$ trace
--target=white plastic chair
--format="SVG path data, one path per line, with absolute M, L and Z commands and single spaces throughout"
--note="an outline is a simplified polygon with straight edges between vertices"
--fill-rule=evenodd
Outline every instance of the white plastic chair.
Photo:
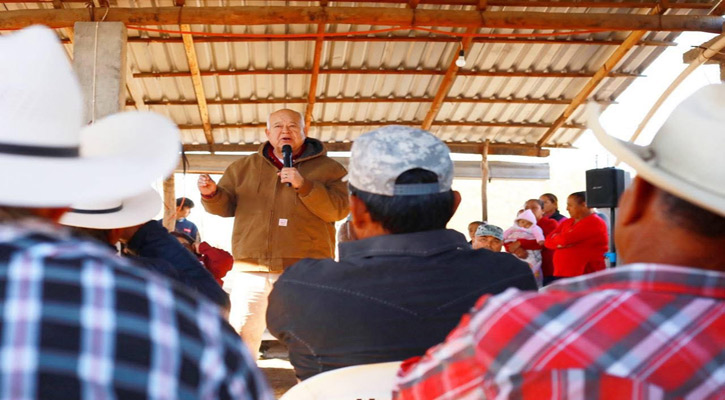
M 402 361 L 391 362 L 353 366 L 330 371 L 319 374 L 297 384 L 284 394 L 280 400 L 391 400 L 392 392 L 397 371 Z

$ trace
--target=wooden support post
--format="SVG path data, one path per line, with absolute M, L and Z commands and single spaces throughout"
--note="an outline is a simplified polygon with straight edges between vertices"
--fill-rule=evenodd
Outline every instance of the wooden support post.
M 202 123 L 202 126 L 210 151 L 214 142 L 205 93 L 202 81 L 193 39 L 191 34 L 182 34 L 186 54 L 193 85 L 198 105 L 199 112 Z M 192 30 L 188 24 L 180 24 L 181 31 L 188 32 Z
M 175 190 L 175 180 L 173 172 L 169 177 L 165 179 L 163 183 L 164 199 L 164 207 L 163 226 L 171 232 L 175 229 L 176 215 Z
M 725 83 L 725 64 L 720 64 L 720 76 L 721 82 Z
M 75 37 L 73 66 L 79 79 L 84 97 L 85 107 L 84 121 L 92 122 L 108 115 L 119 112 L 125 105 L 126 49 L 126 28 L 124 24 L 119 22 L 78 22 L 74 26 Z
M 489 140 L 485 141 L 481 154 L 482 158 L 481 163 L 481 191 L 482 217 L 482 221 L 488 221 L 487 194 L 487 185 L 489 178 L 489 167 L 487 158 L 489 149 Z

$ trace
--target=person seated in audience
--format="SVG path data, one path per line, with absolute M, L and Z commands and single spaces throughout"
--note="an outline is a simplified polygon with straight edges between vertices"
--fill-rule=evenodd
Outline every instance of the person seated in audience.
M 288 268 L 276 283 L 270 295 L 267 322 L 270 332 L 288 347 L 291 361 L 298 379 L 306 379 L 318 373 L 346 366 L 399 360 L 423 354 L 428 347 L 441 341 L 483 293 L 499 293 L 510 287 L 526 290 L 536 290 L 536 283 L 527 265 L 508 254 L 474 250 L 467 244 L 464 235 L 445 228 L 460 202 L 460 193 L 451 190 L 453 167 L 447 146 L 429 132 L 409 127 L 387 126 L 362 135 L 353 142 L 348 174 L 349 198 L 353 228 L 359 240 L 340 243 L 340 262 L 329 259 L 305 259 Z
M 571 217 L 561 223 L 546 239 L 545 244 L 547 248 L 555 250 L 554 259 L 554 276 L 552 280 L 560 279 L 566 277 L 572 277 L 603 270 L 605 267 L 604 256 L 609 247 L 609 238 L 606 223 L 587 206 L 585 192 L 574 192 L 567 198 L 567 210 Z
M 614 239 L 625 265 L 590 275 L 555 282 L 538 293 L 510 289 L 499 295 L 482 297 L 443 343 L 430 349 L 423 358 L 404 363 L 398 374 L 395 400 L 426 399 L 721 399 L 725 393 L 725 357 L 725 251 L 725 183 L 725 159 L 721 154 L 725 144 L 725 84 L 707 86 L 694 93 L 674 110 L 649 146 L 640 146 L 610 137 L 599 124 L 597 106 L 589 104 L 589 124 L 599 141 L 617 158 L 634 167 L 638 174 L 620 199 Z
M 474 250 L 481 249 L 487 249 L 496 252 L 501 252 L 503 245 L 503 229 L 497 226 L 489 224 L 480 224 L 475 233 L 472 246 Z
M 471 239 L 468 243 L 472 245 L 475 238 L 475 235 L 477 230 L 479 226 L 484 225 L 487 223 L 483 221 L 474 221 L 468 224 L 468 231 L 470 239 Z
M 140 194 L 122 201 L 94 203 L 85 203 L 75 206 L 59 220 L 62 225 L 74 227 L 80 233 L 99 240 L 112 247 L 118 243 L 122 245 L 121 255 L 133 258 L 136 264 L 176 280 L 203 295 L 228 312 L 230 306 L 229 297 L 193 253 L 188 252 L 158 221 L 152 219 L 161 210 L 162 202 L 157 192 L 150 188 Z
M 504 245 L 507 246 L 519 240 L 533 240 L 540 246 L 544 244 L 544 236 L 543 231 L 540 227 L 536 225 L 536 218 L 531 210 L 522 210 L 517 216 L 513 225 L 504 232 Z M 528 263 L 536 279 L 538 287 L 542 287 L 542 282 L 541 265 L 542 261 L 541 250 L 535 249 L 527 250 L 519 245 L 514 248 L 507 248 L 508 251 L 520 259 Z
M 178 240 L 181 245 L 197 257 L 202 264 L 212 275 L 221 288 L 223 285 L 223 280 L 228 272 L 232 269 L 234 260 L 232 255 L 228 252 L 220 248 L 214 247 L 205 241 L 195 244 L 193 239 L 189 236 L 185 234 L 177 232 L 170 232 Z
M 132 112 L 105 116 L 88 125 L 84 115 L 81 88 L 55 31 L 44 27 L 34 26 L 0 37 L 0 161 L 0 284 L 0 321 L 2 365 L 0 376 L 3 399 L 156 399 L 160 398 L 273 400 L 265 379 L 215 304 L 161 275 L 144 270 L 127 258 L 118 257 L 107 245 L 73 235 L 70 229 L 57 224 L 72 204 L 82 202 L 104 202 L 138 195 L 154 181 L 171 173 L 178 162 L 180 146 L 178 128 L 169 120 L 157 114 Z

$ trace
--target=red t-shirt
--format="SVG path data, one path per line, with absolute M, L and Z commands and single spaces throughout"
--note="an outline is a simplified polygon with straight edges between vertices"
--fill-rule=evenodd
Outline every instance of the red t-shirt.
M 577 222 L 572 218 L 563 221 L 546 239 L 545 247 L 555 250 L 553 258 L 554 264 L 554 276 L 561 277 L 572 277 L 605 269 L 604 255 L 608 250 L 608 235 L 606 223 L 594 213 Z

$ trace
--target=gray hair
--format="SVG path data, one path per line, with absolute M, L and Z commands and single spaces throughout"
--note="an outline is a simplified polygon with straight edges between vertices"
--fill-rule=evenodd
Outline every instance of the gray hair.
M 300 128 L 300 129 L 304 131 L 305 125 L 304 116 L 299 112 L 294 110 L 283 108 L 285 109 L 282 109 L 276 110 L 269 114 L 267 119 L 266 122 L 266 129 L 269 130 L 271 129 L 270 122 L 270 118 L 272 114 L 282 111 L 288 111 L 296 114 L 299 116 Z

